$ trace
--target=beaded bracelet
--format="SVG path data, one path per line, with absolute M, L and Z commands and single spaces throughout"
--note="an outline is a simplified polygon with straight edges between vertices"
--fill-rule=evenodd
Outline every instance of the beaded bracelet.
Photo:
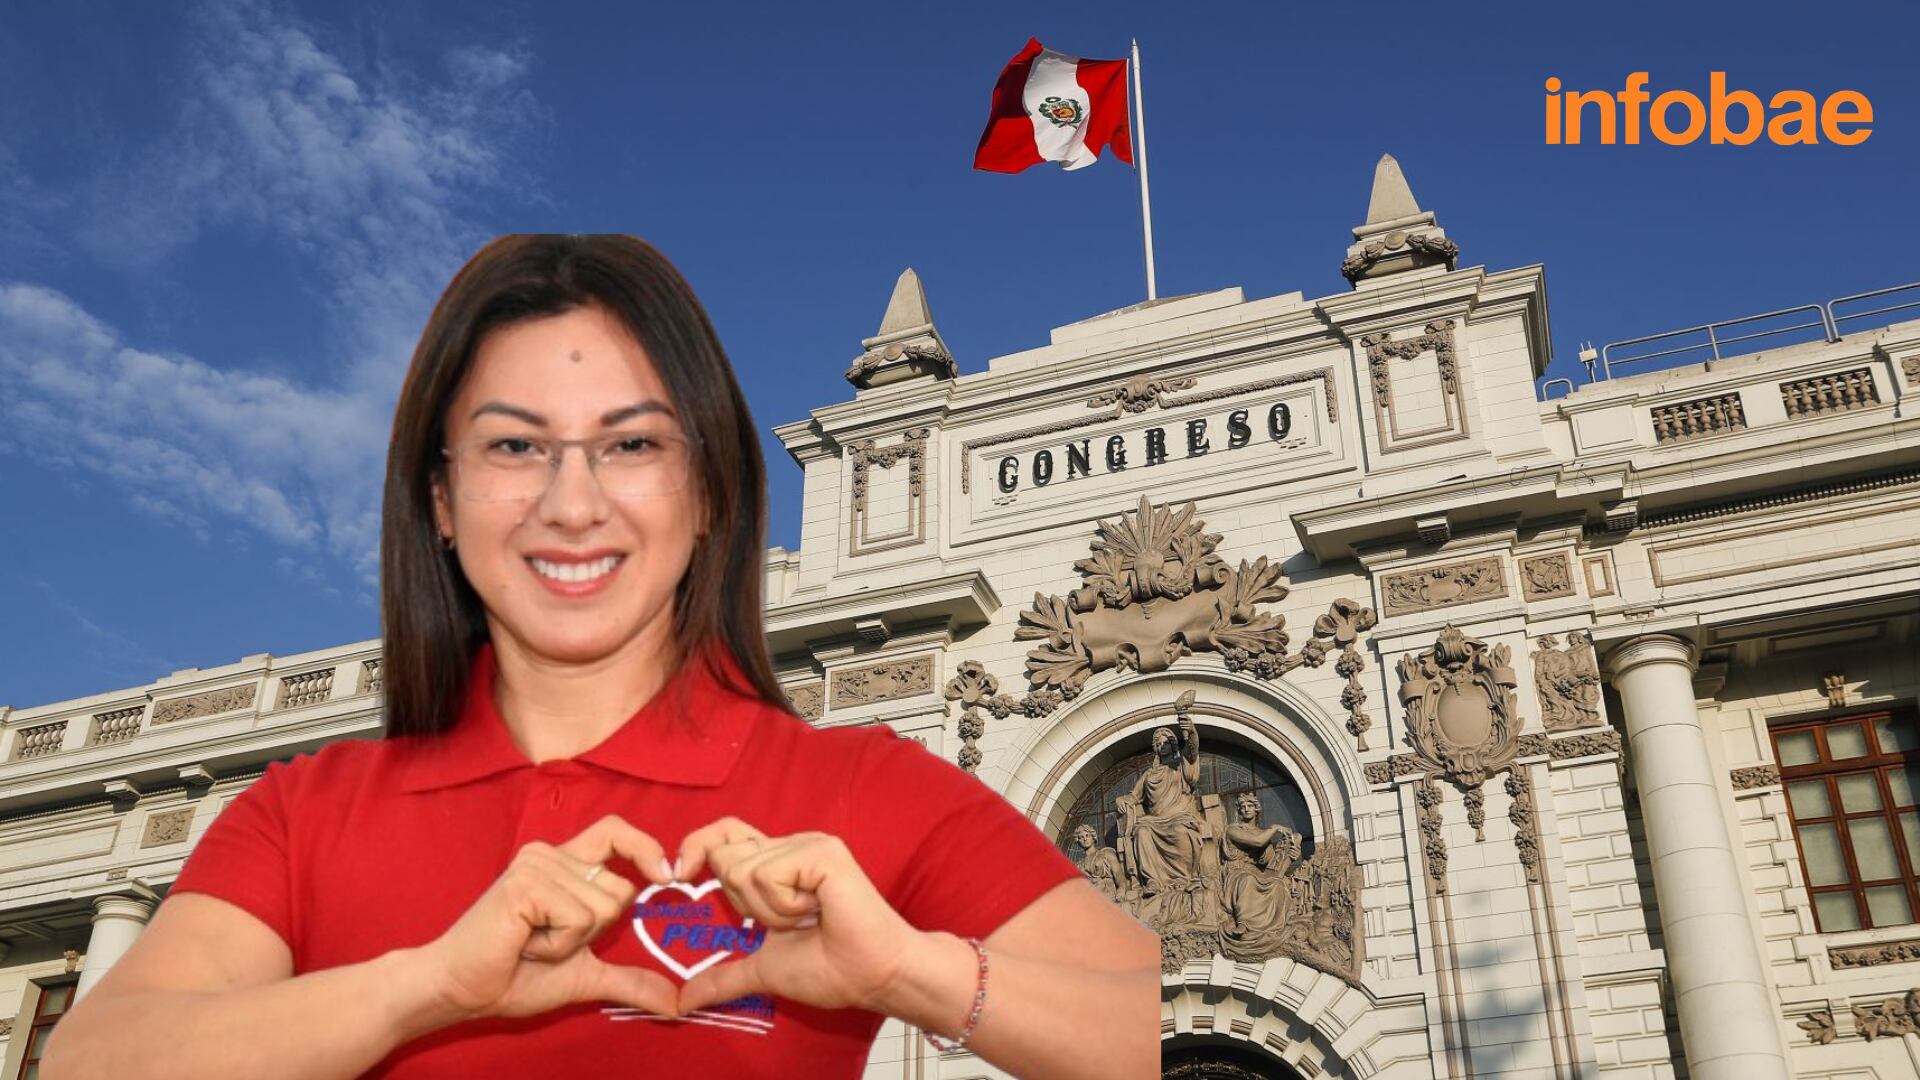
M 978 983 L 971 1010 L 964 1027 L 955 1040 L 948 1042 L 927 1031 L 922 1032 L 923 1036 L 936 1050 L 944 1053 L 959 1050 L 965 1046 L 979 1020 L 986 1000 L 988 964 L 987 954 L 981 942 L 977 938 L 969 937 L 963 940 L 974 949 L 978 957 Z

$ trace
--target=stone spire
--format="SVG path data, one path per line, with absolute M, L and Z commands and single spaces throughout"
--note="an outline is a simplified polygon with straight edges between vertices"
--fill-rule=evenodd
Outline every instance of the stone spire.
M 1431 211 L 1421 210 L 1395 157 L 1384 153 L 1377 162 L 1366 222 L 1352 231 L 1355 241 L 1341 267 L 1343 275 L 1357 288 L 1361 281 L 1432 265 L 1442 265 L 1452 271 L 1458 254 L 1457 244 L 1447 239 Z
M 953 379 L 957 377 L 957 367 L 933 323 L 924 289 L 917 273 L 910 267 L 899 276 L 876 335 L 862 340 L 863 353 L 853 361 L 845 376 L 856 388 L 864 389 L 920 377 Z

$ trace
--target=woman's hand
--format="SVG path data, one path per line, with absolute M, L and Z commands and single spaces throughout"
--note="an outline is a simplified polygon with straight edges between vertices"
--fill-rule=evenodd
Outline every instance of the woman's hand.
M 679 989 L 680 1013 L 754 993 L 768 993 L 821 1008 L 859 1008 L 886 1014 L 922 935 L 886 902 L 838 837 L 814 831 L 770 838 L 749 824 L 728 816 L 689 834 L 683 842 L 676 877 L 691 882 L 708 871 L 718 879 L 733 909 L 769 931 L 759 949 L 702 971 Z
M 650 836 L 617 816 L 609 815 L 560 846 L 535 841 L 520 848 L 506 870 L 453 926 L 418 953 L 435 993 L 455 1019 L 528 1016 L 574 1002 L 605 1000 L 669 1016 L 676 1014 L 676 987 L 662 975 L 642 968 L 607 964 L 588 947 L 612 923 L 626 919 L 639 888 L 608 869 L 587 878 L 589 870 L 615 856 L 624 857 L 658 884 L 672 880 L 661 845 Z

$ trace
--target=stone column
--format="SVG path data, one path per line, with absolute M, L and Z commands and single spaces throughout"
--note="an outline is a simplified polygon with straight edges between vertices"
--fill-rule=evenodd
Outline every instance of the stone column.
M 1751 924 L 1748 905 L 1704 733 L 1697 719 L 1692 681 L 1697 656 L 1691 642 L 1677 636 L 1654 634 L 1631 639 L 1611 652 L 1606 665 L 1620 699 L 1663 930 L 1665 949 L 1689 1071 L 1695 1080 L 1785 1080 L 1790 1074 L 1780 1032 L 1779 1010 Z
M 155 904 L 145 899 L 121 894 L 95 897 L 91 934 L 85 953 L 85 959 L 73 1000 L 78 1001 L 133 944 L 155 911 Z

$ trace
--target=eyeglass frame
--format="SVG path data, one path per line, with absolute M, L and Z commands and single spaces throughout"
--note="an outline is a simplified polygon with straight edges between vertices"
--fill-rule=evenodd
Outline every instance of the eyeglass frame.
M 538 494 L 522 499 L 482 499 L 466 496 L 470 501 L 512 503 L 544 498 L 557 476 L 567 449 L 578 445 L 586 454 L 590 474 L 609 497 L 648 498 L 681 493 L 691 478 L 690 468 L 679 487 L 645 496 L 616 496 L 600 482 L 597 469 L 597 458 L 591 451 L 593 444 L 600 443 L 610 445 L 636 438 L 644 438 L 656 442 L 679 441 L 684 449 L 691 450 L 691 441 L 681 436 L 664 436 L 642 432 L 615 433 L 575 439 L 558 439 L 541 436 L 509 435 L 471 435 L 467 441 L 470 446 L 485 441 L 512 440 L 546 444 L 554 451 L 546 455 L 548 466 L 548 478 Z M 439 449 L 444 459 L 457 465 L 460 458 L 449 448 L 443 444 Z

